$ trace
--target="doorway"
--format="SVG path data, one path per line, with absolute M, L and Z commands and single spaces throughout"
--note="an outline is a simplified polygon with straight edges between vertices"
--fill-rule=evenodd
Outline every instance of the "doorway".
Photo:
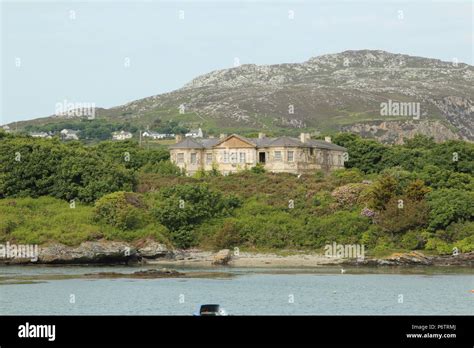
M 259 163 L 265 163 L 266 161 L 266 153 L 264 152 L 259 152 Z

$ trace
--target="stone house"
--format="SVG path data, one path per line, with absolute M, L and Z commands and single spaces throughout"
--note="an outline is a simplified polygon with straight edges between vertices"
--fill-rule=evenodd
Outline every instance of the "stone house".
M 268 172 L 284 172 L 297 174 L 310 173 L 319 170 L 327 171 L 340 168 L 344 168 L 345 148 L 332 143 L 328 136 L 324 141 L 311 139 L 309 133 L 301 133 L 299 138 L 285 136 L 274 138 L 270 138 L 261 133 L 258 138 L 247 138 L 234 134 L 217 138 L 198 139 L 194 138 L 177 139 L 177 143 L 169 146 L 171 161 L 190 175 L 202 169 L 207 171 L 216 168 L 224 175 L 253 167 L 260 163 Z

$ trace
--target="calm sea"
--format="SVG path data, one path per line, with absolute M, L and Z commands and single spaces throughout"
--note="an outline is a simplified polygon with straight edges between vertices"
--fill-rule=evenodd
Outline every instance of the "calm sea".
M 201 303 L 218 303 L 231 315 L 386 315 L 390 314 L 427 315 L 474 314 L 474 273 L 465 270 L 455 273 L 427 269 L 403 271 L 383 271 L 376 269 L 347 269 L 346 274 L 341 274 L 339 269 L 246 269 L 226 268 L 217 270 L 233 273 L 233 278 L 165 279 L 95 279 L 45 280 L 41 282 L 26 284 L 0 284 L 0 314 L 9 315 L 19 314 L 48 315 L 96 315 L 105 314 L 128 315 L 191 315 Z M 10 266 L 0 268 L 0 276 L 15 277 L 29 275 L 66 274 L 80 274 L 96 272 L 133 272 L 144 268 L 118 267 L 68 267 Z M 178 269 L 191 273 L 197 269 Z

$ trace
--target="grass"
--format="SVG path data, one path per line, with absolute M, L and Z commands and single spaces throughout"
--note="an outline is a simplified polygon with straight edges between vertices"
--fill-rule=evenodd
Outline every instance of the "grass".
M 162 226 L 151 225 L 139 230 L 129 231 L 123 231 L 108 225 L 102 224 L 94 221 L 93 207 L 76 203 L 75 208 L 71 208 L 68 202 L 50 197 L 41 197 L 36 199 L 32 198 L 5 199 L 0 201 L 0 214 L 2 218 L 0 222 L 0 242 L 6 242 L 22 244 L 41 244 L 56 242 L 72 246 L 88 241 L 103 239 L 133 241 L 145 238 L 153 238 L 161 242 L 167 242 L 166 232 Z

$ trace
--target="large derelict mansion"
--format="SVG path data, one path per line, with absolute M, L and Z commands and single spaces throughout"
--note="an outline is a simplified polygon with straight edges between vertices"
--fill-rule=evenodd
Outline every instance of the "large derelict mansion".
M 190 175 L 200 170 L 211 170 L 215 168 L 223 174 L 228 174 L 253 167 L 259 163 L 269 172 L 283 172 L 299 174 L 312 172 L 319 169 L 327 171 L 344 167 L 344 161 L 346 149 L 332 143 L 329 137 L 324 140 L 313 140 L 308 133 L 301 133 L 299 138 L 285 136 L 274 138 L 267 137 L 261 132 L 257 138 L 248 138 L 233 134 L 228 136 L 222 135 L 218 138 L 177 138 L 177 143 L 170 146 L 170 153 L 171 161 Z

